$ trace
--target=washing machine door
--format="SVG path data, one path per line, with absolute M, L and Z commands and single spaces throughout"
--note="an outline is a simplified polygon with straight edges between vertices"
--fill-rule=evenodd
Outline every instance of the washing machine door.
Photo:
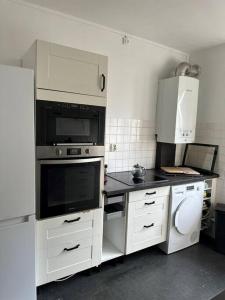
M 202 200 L 195 196 L 196 195 L 190 195 L 192 196 L 187 196 L 179 205 L 176 211 L 175 216 L 175 227 L 180 234 L 186 235 L 192 232 L 200 222 L 202 211 Z

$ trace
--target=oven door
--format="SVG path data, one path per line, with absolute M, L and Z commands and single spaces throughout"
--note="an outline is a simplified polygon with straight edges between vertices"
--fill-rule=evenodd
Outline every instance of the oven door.
M 103 169 L 103 157 L 99 158 L 95 158 L 68 160 L 42 160 L 38 161 L 37 172 L 38 172 L 37 197 L 37 208 L 38 218 L 40 219 L 72 213 L 79 211 L 97 208 L 102 206 L 102 196 L 104 180 Z

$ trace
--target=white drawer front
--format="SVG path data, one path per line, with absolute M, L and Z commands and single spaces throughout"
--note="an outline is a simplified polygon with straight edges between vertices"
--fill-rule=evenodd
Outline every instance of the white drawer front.
M 155 224 L 153 227 L 147 228 L 142 227 L 140 230 L 133 235 L 133 244 L 140 243 L 140 242 L 142 243 L 146 241 L 151 241 L 155 239 L 160 238 L 162 235 L 162 224 Z
M 147 199 L 136 202 L 135 203 L 135 216 L 143 215 L 144 214 L 154 212 L 160 210 L 162 211 L 163 210 L 166 203 L 168 202 L 169 196 L 162 196 L 160 197 L 151 199 Z
M 91 261 L 92 246 L 86 246 L 85 244 L 85 247 L 79 248 L 68 252 L 64 251 L 63 251 L 58 255 L 47 260 L 47 264 L 48 268 L 47 272 L 50 273 L 50 272 L 59 271 L 60 269 L 64 269 L 68 267 L 72 268 L 71 267 L 78 264 L 81 264 L 89 260 Z
M 44 228 L 42 229 L 46 229 L 47 239 L 48 239 L 66 234 L 68 234 L 76 232 L 83 230 L 92 229 L 93 223 L 93 213 L 90 211 L 87 212 L 74 214 L 50 219 L 44 221 L 43 223 Z
M 149 200 L 158 197 L 164 196 L 168 196 L 170 191 L 170 187 L 168 186 L 164 186 L 166 187 L 162 187 L 153 189 L 147 189 L 139 191 L 136 191 L 129 193 L 129 202 L 133 202 L 143 200 Z
M 91 229 L 86 231 L 82 231 L 79 233 L 72 234 L 63 236 L 64 237 L 55 238 L 48 240 L 47 245 L 47 256 L 48 258 L 56 256 L 60 254 L 64 251 L 65 248 L 72 248 L 78 245 L 78 249 L 82 249 L 84 247 L 92 245 L 92 233 Z
M 154 231 L 153 229 L 156 227 L 161 225 L 163 220 L 163 212 L 164 211 L 160 210 L 159 211 L 141 216 L 134 219 L 134 233 L 138 233 L 140 232 L 142 233 Z

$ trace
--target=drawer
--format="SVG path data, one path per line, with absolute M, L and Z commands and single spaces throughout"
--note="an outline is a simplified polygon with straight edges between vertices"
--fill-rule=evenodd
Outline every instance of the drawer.
M 64 216 L 50 219 L 39 222 L 42 224 L 42 228 L 46 233 L 46 238 L 48 239 L 56 237 L 73 233 L 81 231 L 92 230 L 93 226 L 93 212 L 91 211 L 86 211 L 88 212 L 83 212 Z
M 139 231 L 138 231 L 133 234 L 133 238 L 132 241 L 134 243 L 142 243 L 148 241 L 154 240 L 161 237 L 162 235 L 162 224 L 154 224 L 154 226 L 148 228 L 140 227 Z
M 84 242 L 86 243 L 81 244 L 79 248 L 69 251 L 63 251 L 63 250 L 57 255 L 47 259 L 47 271 L 48 273 L 61 270 L 62 269 L 71 268 L 71 267 L 79 264 L 83 264 L 84 262 L 91 261 L 92 257 L 92 247 L 91 245 L 87 245 L 87 241 Z
M 131 205 L 135 205 L 135 216 L 143 215 L 144 214 L 154 212 L 159 210 L 163 211 L 165 206 L 166 203 L 167 205 L 169 198 L 169 196 L 163 196 L 159 197 L 150 199 L 141 200 L 134 203 Z
M 144 232 L 142 233 L 153 231 L 155 227 L 161 226 L 161 225 L 163 221 L 163 212 L 159 210 L 160 211 L 155 212 L 151 214 L 147 214 L 139 217 L 136 217 L 134 220 L 134 233 L 135 233 Z
M 80 231 L 80 232 L 62 236 L 61 237 L 49 239 L 47 242 L 47 256 L 48 258 L 56 256 L 62 253 L 66 247 L 68 249 L 77 246 L 77 249 L 81 249 L 92 245 L 92 230 L 86 230 L 84 231 Z
M 129 202 L 134 202 L 142 200 L 149 200 L 158 197 L 165 196 L 169 196 L 170 190 L 170 186 L 164 186 L 166 187 L 162 187 L 153 189 L 148 189 L 132 192 L 129 193 Z

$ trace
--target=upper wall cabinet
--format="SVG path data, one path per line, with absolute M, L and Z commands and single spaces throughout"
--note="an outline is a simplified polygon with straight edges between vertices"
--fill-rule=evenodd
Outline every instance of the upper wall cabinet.
M 169 79 L 160 80 L 159 85 L 159 90 L 157 108 L 157 142 L 174 143 L 190 143 L 194 142 L 195 138 L 196 120 L 197 114 L 198 94 L 199 80 L 195 78 L 184 76 L 176 76 L 178 77 L 167 78 Z
M 83 103 L 93 105 L 106 105 L 107 87 L 107 57 L 89 52 L 63 46 L 43 41 L 37 40 L 30 49 L 23 59 L 23 67 L 34 68 L 36 76 L 36 96 L 38 99 L 79 103 Z

